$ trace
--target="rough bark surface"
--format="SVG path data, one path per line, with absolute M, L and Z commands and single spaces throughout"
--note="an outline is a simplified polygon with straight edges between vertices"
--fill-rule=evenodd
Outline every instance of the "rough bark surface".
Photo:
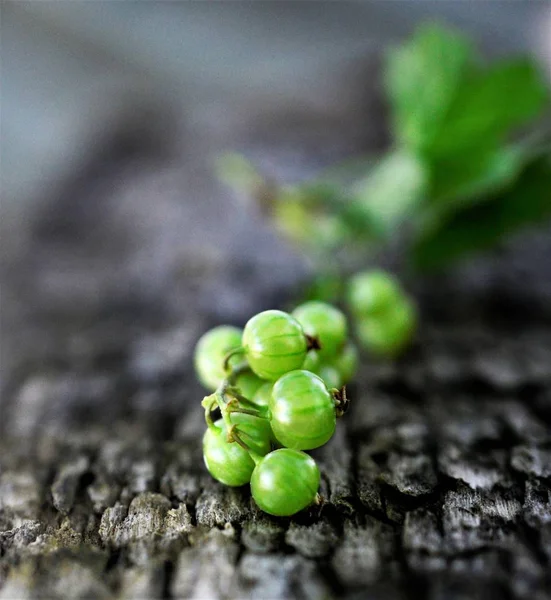
M 204 469 L 200 442 L 204 426 L 200 405 L 203 394 L 191 370 L 191 355 L 196 338 L 211 325 L 226 321 L 241 323 L 256 310 L 285 305 L 280 290 L 301 273 L 256 221 L 253 228 L 234 211 L 222 218 L 212 202 L 203 221 L 192 211 L 202 206 L 179 201 L 187 184 L 178 166 L 159 175 L 129 166 L 126 182 L 102 181 L 76 194 L 79 182 L 37 221 L 28 253 L 6 276 L 2 300 L 3 387 L 0 450 L 0 598 L 255 598 L 393 598 L 543 600 L 551 598 L 551 349 L 550 236 L 545 234 L 506 251 L 499 260 L 482 262 L 446 278 L 419 284 L 415 294 L 423 312 L 418 337 L 410 351 L 397 363 L 375 363 L 364 356 L 356 382 L 348 391 L 353 403 L 331 443 L 314 453 L 322 470 L 323 505 L 288 519 L 270 518 L 256 509 L 247 489 L 229 489 L 215 483 Z M 224 238 L 207 234 L 209 222 L 227 234 Z M 195 197 L 209 197 L 195 181 Z
M 480 303 L 452 319 L 433 320 L 428 308 L 415 347 L 397 364 L 377 364 L 364 359 L 358 379 L 350 393 L 354 403 L 332 442 L 315 453 L 322 470 L 324 505 L 288 519 L 271 518 L 257 511 L 247 489 L 228 489 L 212 481 L 202 465 L 200 442 L 203 427 L 199 404 L 202 394 L 189 372 L 189 356 L 181 356 L 175 371 L 166 376 L 163 356 L 189 352 L 177 330 L 169 332 L 147 345 L 151 354 L 145 363 L 158 365 L 157 380 L 146 383 L 131 369 L 137 358 L 131 355 L 126 372 L 97 367 L 85 373 L 61 369 L 26 373 L 12 390 L 8 426 L 2 439 L 0 598 L 64 597 L 79 598 L 330 598 L 551 598 L 551 326 L 544 318 L 512 323 L 497 312 L 485 317 Z M 157 398 L 163 394 L 183 399 L 184 414 L 174 431 L 155 414 Z M 49 419 L 42 412 L 79 404 L 77 423 L 60 413 Z M 109 406 L 127 403 L 130 397 L 137 405 L 127 419 Z

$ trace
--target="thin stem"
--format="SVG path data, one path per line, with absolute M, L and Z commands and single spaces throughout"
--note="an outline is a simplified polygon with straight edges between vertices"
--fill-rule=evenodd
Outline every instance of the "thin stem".
M 237 392 L 230 388 L 228 392 L 238 404 L 240 409 L 242 408 L 247 410 L 239 410 L 229 407 L 230 412 L 242 412 L 246 414 L 253 414 L 258 417 L 267 419 L 268 418 L 266 409 L 263 409 Z M 230 404 L 232 403 L 230 400 Z
M 209 429 L 216 429 L 216 427 L 212 418 L 211 414 L 211 410 L 212 409 L 209 408 L 205 409 L 205 420 L 207 425 Z
M 226 373 L 230 370 L 229 360 L 235 355 L 244 353 L 245 351 L 243 347 L 239 346 L 239 347 L 235 348 L 229 352 L 228 353 L 224 358 L 223 364 L 223 368 Z
M 226 427 L 229 432 L 231 428 L 234 427 L 234 423 L 231 420 L 230 413 L 222 408 L 221 409 L 222 417 L 226 426 Z
M 213 421 L 211 414 L 215 406 L 219 407 L 227 433 L 227 439 L 230 443 L 235 442 L 248 452 L 256 463 L 261 458 L 252 451 L 240 435 L 246 435 L 251 438 L 253 437 L 245 432 L 241 432 L 231 420 L 231 413 L 247 414 L 255 418 L 264 419 L 269 418 L 256 405 L 240 394 L 238 389 L 234 387 L 237 379 L 241 374 L 252 371 L 246 361 L 230 368 L 229 361 L 232 356 L 244 352 L 244 348 L 240 347 L 231 351 L 224 359 L 224 368 L 227 372 L 226 376 L 220 383 L 216 391 L 203 399 L 202 405 L 205 409 L 205 420 L 209 428 L 218 428 Z
M 252 416 L 256 418 L 265 419 L 266 421 L 267 417 L 259 411 L 258 410 L 241 408 L 231 408 L 227 411 L 231 414 L 244 414 Z
M 231 402 L 227 398 L 227 380 L 223 380 L 216 391 L 212 394 L 213 398 L 213 403 L 216 403 L 221 412 L 221 415 L 228 430 L 232 427 L 232 423 L 230 418 L 230 414 L 227 409 L 227 405 Z
M 233 366 L 231 370 L 225 379 L 229 387 L 235 384 L 239 376 L 245 373 L 251 373 L 252 370 L 246 361 L 237 365 Z
M 241 447 L 249 453 L 251 453 L 249 446 L 241 439 L 239 431 L 235 425 L 231 425 L 233 426 L 228 430 L 228 434 L 227 438 L 230 443 L 234 442 L 238 443 Z
M 215 398 L 212 398 L 209 404 L 203 401 L 203 405 L 205 408 L 205 420 L 207 425 L 209 429 L 217 431 L 221 431 L 221 428 L 215 424 L 212 418 L 212 412 L 217 403 Z M 205 397 L 205 400 L 212 397 Z

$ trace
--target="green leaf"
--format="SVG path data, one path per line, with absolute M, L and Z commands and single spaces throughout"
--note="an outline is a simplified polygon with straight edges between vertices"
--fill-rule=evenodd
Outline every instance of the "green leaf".
M 457 94 L 437 134 L 431 143 L 430 152 L 431 156 L 456 156 L 473 149 L 496 147 L 512 129 L 529 121 L 539 115 L 548 102 L 548 94 L 542 77 L 532 62 L 526 59 L 518 59 L 500 63 L 491 68 L 477 71 L 464 79 L 457 90 Z
M 384 157 L 365 178 L 357 183 L 354 189 L 355 203 L 367 210 L 377 224 L 382 233 L 389 234 L 415 212 L 425 195 L 427 184 L 427 174 L 424 163 L 414 155 L 402 150 L 397 150 Z
M 518 145 L 500 148 L 490 152 L 485 150 L 473 152 L 453 159 L 445 158 L 435 161 L 432 166 L 430 201 L 432 207 L 436 208 L 441 212 L 448 212 L 462 206 L 484 201 L 491 193 L 496 192 L 512 184 L 520 173 L 530 154 L 526 148 Z
M 429 146 L 434 136 L 440 131 L 441 125 L 456 95 L 458 89 L 471 63 L 472 55 L 472 46 L 465 38 L 458 34 L 436 25 L 420 27 L 409 42 L 390 52 L 386 64 L 386 87 L 392 105 L 395 134 L 399 141 L 411 150 L 422 150 Z
M 425 231 L 415 244 L 413 250 L 413 261 L 418 268 L 428 270 L 437 269 L 473 253 L 488 249 L 509 235 L 525 227 L 536 224 L 551 217 L 551 157 L 548 155 L 535 160 L 525 168 L 513 186 L 496 195 L 485 203 L 474 205 L 450 216 L 449 220 L 435 228 Z

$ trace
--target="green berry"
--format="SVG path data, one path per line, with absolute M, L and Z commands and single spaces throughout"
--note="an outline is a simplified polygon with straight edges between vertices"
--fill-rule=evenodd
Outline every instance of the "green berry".
M 307 354 L 304 362 L 302 366 L 302 370 L 306 370 L 317 374 L 320 364 L 320 360 L 319 356 L 318 351 L 314 350 L 310 350 Z
M 236 442 L 227 442 L 227 430 L 224 422 L 221 418 L 206 430 L 203 439 L 203 453 L 205 465 L 213 478 L 228 486 L 240 486 L 249 482 L 256 464 L 247 451 Z M 271 430 L 267 420 L 244 414 L 232 413 L 231 419 L 237 426 L 242 439 L 256 454 L 263 456 L 270 451 Z
M 269 406 L 270 414 L 270 422 L 274 436 L 285 447 L 303 450 L 316 448 L 326 443 L 332 436 L 335 430 L 336 422 L 336 413 L 334 400 L 322 379 L 309 371 L 297 370 L 283 375 L 274 385 Z
M 347 325 L 345 315 L 338 309 L 329 304 L 318 301 L 311 301 L 301 305 L 294 310 L 292 314 L 302 326 L 307 335 L 318 338 L 321 348 L 319 351 L 319 355 L 322 360 L 336 354 L 341 350 L 345 343 L 347 334 Z
M 250 400 L 254 397 L 259 388 L 265 384 L 265 380 L 260 379 L 257 375 L 250 371 L 246 371 L 238 376 L 236 382 L 236 386 L 241 394 L 246 398 Z
M 386 272 L 381 270 L 376 270 L 358 273 L 349 280 L 347 292 L 347 299 L 351 312 L 359 316 L 363 316 L 377 314 L 388 309 L 392 305 L 403 296 L 400 285 L 393 276 Z
M 374 356 L 386 358 L 391 358 L 400 354 L 411 341 L 416 328 L 417 318 L 415 307 L 411 301 L 404 299 L 390 309 L 378 315 L 361 319 L 357 324 L 357 336 L 362 346 Z
M 334 366 L 329 364 L 322 364 L 319 369 L 317 375 L 323 380 L 325 384 L 328 389 L 336 388 L 338 389 L 343 386 L 343 382 L 340 371 Z
M 259 407 L 264 408 L 268 408 L 273 386 L 273 382 L 263 382 L 263 385 L 260 387 L 258 389 L 252 398 L 252 402 Z
M 331 361 L 331 365 L 339 371 L 341 378 L 342 384 L 347 384 L 354 376 L 356 372 L 358 364 L 358 352 L 356 347 L 353 343 L 349 342 L 345 346 L 341 352 Z
M 224 359 L 228 352 L 240 346 L 241 344 L 242 331 L 235 327 L 225 325 L 216 327 L 205 333 L 198 341 L 194 353 L 194 364 L 196 373 L 199 380 L 207 389 L 214 391 L 225 376 L 223 365 Z M 237 356 L 230 359 L 230 365 L 235 364 L 240 361 Z
M 295 318 L 284 312 L 277 310 L 270 310 L 259 313 L 247 322 L 243 334 L 242 342 L 250 368 L 261 378 L 274 381 L 287 372 L 300 368 L 306 356 L 307 348 L 307 339 L 301 326 Z
M 293 449 L 283 448 L 270 453 L 260 460 L 253 471 L 251 479 L 251 492 L 256 503 L 264 512 L 276 516 L 290 516 L 309 506 L 315 501 L 320 481 L 320 472 L 315 462 L 309 455 Z
M 255 416 L 243 413 L 236 412 L 232 412 L 230 418 L 231 422 L 236 425 L 239 433 L 242 439 L 253 453 L 262 456 L 269 452 L 271 449 L 272 431 L 268 419 Z

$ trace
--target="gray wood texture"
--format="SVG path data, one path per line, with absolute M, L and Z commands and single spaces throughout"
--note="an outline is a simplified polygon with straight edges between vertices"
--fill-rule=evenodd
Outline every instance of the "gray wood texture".
M 375 363 L 364 356 L 357 380 L 350 390 L 353 403 L 331 443 L 314 453 L 321 467 L 324 504 L 287 520 L 268 517 L 255 508 L 247 489 L 228 489 L 214 482 L 203 468 L 200 442 L 203 426 L 199 404 L 203 393 L 194 381 L 189 358 L 195 337 L 208 324 L 197 310 L 173 328 L 142 336 L 120 356 L 105 345 L 114 333 L 102 337 L 100 323 L 92 327 L 90 352 L 82 364 L 28 365 L 7 389 L 0 456 L 0 598 L 317 598 L 546 599 L 551 597 L 551 325 L 548 309 L 505 289 L 459 292 L 452 284 L 432 281 L 418 286 L 416 294 L 424 313 L 415 347 L 396 364 Z M 512 261 L 494 264 L 494 275 L 507 271 Z

